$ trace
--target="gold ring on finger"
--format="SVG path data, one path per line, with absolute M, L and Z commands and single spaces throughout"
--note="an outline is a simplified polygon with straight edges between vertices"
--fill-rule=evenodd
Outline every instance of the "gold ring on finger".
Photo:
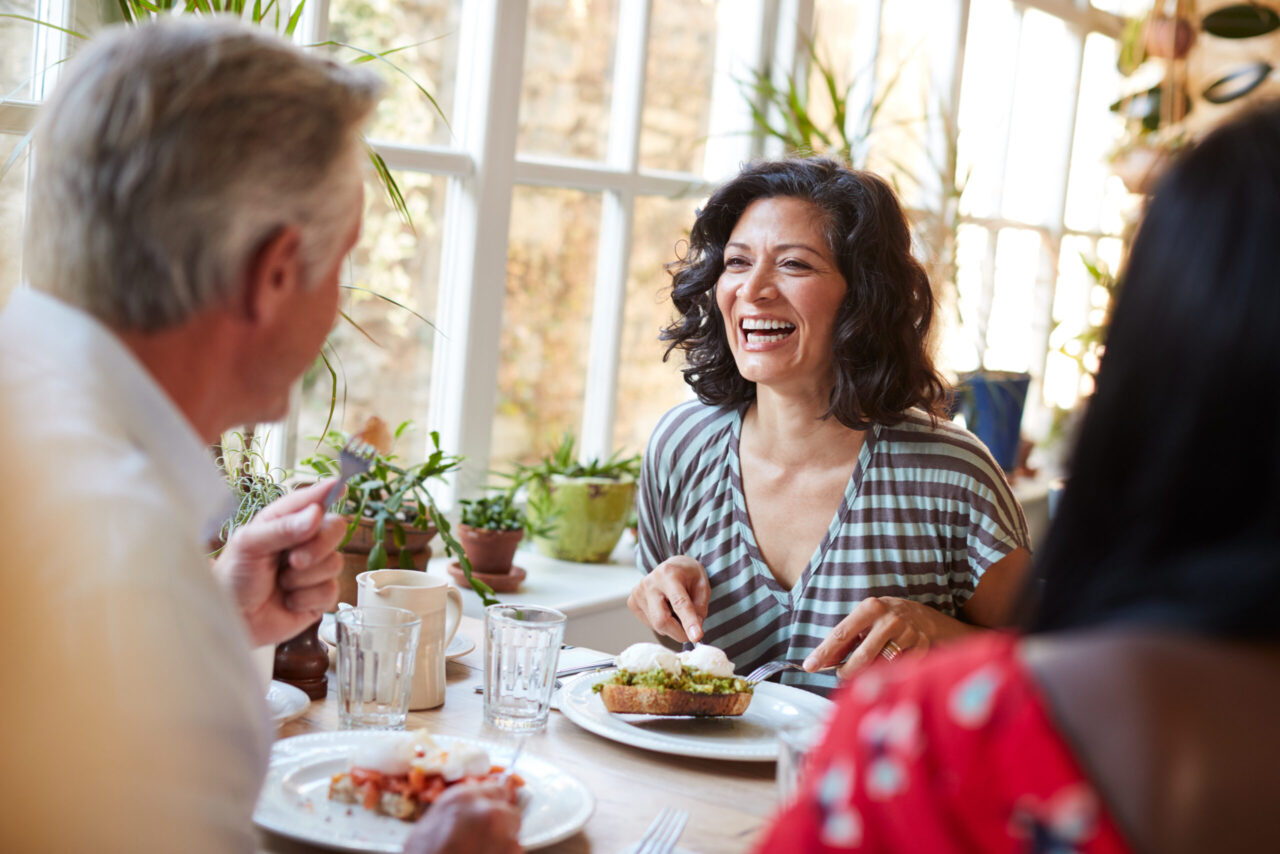
M 902 654 L 904 650 L 898 643 L 891 639 L 884 645 L 879 654 L 888 661 L 892 661 Z

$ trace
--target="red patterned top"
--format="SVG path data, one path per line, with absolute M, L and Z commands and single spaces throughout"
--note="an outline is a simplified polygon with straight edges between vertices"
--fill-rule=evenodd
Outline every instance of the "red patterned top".
M 1131 851 L 1047 712 L 1041 693 L 1017 655 L 1018 638 L 1002 633 L 989 632 L 914 660 L 873 667 L 841 690 L 836 714 L 820 748 L 813 752 L 797 799 L 777 816 L 757 851 L 782 852 L 1009 852 L 1045 854 L 1108 854 Z

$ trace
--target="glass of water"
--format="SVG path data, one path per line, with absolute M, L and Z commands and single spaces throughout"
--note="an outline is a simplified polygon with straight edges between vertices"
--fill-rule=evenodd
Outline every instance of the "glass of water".
M 825 732 L 825 723 L 819 719 L 809 718 L 789 722 L 781 726 L 777 732 L 779 752 L 776 769 L 776 779 L 779 804 L 784 805 L 797 795 L 800 781 L 815 750 L 820 744 Z
M 487 607 L 485 617 L 485 663 L 484 708 L 486 722 L 502 730 L 529 732 L 541 730 L 546 726 L 554 687 L 557 661 L 564 634 L 566 617 L 562 612 L 541 606 L 497 604 Z
M 405 609 L 382 607 L 360 607 L 341 611 L 336 616 L 339 725 L 341 729 L 404 729 L 406 721 L 421 623 L 417 615 Z

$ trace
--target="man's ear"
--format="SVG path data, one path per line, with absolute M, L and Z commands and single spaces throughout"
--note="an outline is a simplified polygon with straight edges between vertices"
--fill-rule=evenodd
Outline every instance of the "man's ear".
M 289 300 L 302 286 L 301 236 L 298 227 L 287 225 L 279 228 L 261 245 L 250 261 L 247 269 L 243 303 L 246 319 L 253 323 L 272 324 L 284 310 Z

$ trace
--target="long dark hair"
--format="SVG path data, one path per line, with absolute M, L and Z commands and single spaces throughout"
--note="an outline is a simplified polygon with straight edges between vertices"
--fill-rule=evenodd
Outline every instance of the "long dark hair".
M 1097 383 L 1070 468 L 1070 478 L 1038 566 L 1043 591 L 1031 628 L 1045 630 L 1114 622 L 1139 622 L 1233 637 L 1280 637 L 1280 102 L 1274 102 L 1208 135 L 1161 183 L 1135 239 Z
M 935 416 L 943 414 L 947 386 L 935 369 L 929 350 L 934 301 L 925 270 L 910 253 L 910 234 L 906 218 L 891 187 L 871 173 L 852 170 L 824 157 L 759 162 L 746 166 L 738 176 L 718 189 L 697 215 L 685 256 L 668 266 L 673 276 L 672 300 L 680 316 L 662 332 L 662 339 L 671 342 L 664 359 L 676 348 L 686 351 L 685 379 L 705 404 L 741 405 L 755 398 L 755 386 L 738 373 L 715 297 L 715 287 L 724 269 L 724 248 L 743 212 L 758 199 L 784 197 L 802 199 L 815 205 L 823 212 L 826 241 L 849 288 L 836 318 L 833 341 L 836 378 L 827 413 L 852 429 L 864 429 L 873 423 L 896 424 L 910 407 L 918 407 Z

